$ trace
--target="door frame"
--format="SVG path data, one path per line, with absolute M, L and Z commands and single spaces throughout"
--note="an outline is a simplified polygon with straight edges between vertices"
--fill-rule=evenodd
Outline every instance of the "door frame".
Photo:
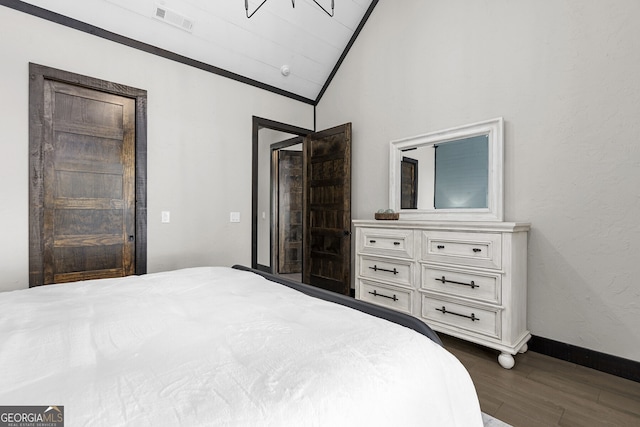
M 42 285 L 44 278 L 43 239 L 44 219 L 44 158 L 43 154 L 44 140 L 44 80 L 52 80 L 83 87 L 94 90 L 134 99 L 135 105 L 135 225 L 136 232 L 135 249 L 135 275 L 147 273 L 147 99 L 147 91 L 50 67 L 29 62 L 29 202 L 29 287 Z
M 259 177 L 258 170 L 259 158 L 258 160 L 259 148 L 259 129 L 266 128 L 300 136 L 304 136 L 314 132 L 311 130 L 295 126 L 260 117 L 254 116 L 252 118 L 252 238 L 251 267 L 266 272 L 271 272 L 273 265 L 270 267 L 258 264 L 258 203 L 258 183 Z

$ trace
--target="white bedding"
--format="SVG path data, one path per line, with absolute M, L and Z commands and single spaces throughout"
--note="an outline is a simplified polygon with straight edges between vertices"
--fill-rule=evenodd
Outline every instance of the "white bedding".
M 414 331 L 343 306 L 313 298 L 249 272 L 222 267 L 204 267 L 116 279 L 105 279 L 0 293 L 0 405 L 64 405 L 66 426 L 187 426 L 210 425 L 243 426 L 483 426 L 475 389 L 467 372 L 455 357 L 427 338 Z

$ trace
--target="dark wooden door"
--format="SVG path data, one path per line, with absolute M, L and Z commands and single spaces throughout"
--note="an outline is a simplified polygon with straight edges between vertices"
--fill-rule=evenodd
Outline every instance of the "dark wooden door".
M 134 274 L 135 268 L 135 103 L 132 99 L 46 79 L 44 88 L 43 207 L 43 248 L 44 284 L 58 283 L 96 278 L 119 277 Z
M 302 151 L 291 151 L 282 149 L 278 151 L 278 229 L 278 273 L 285 274 L 302 272 L 302 256 L 303 250 L 302 246 L 303 236 L 303 178 L 302 173 L 303 155 Z
M 418 160 L 406 157 L 403 157 L 401 164 L 401 209 L 417 209 L 417 195 L 418 173 Z
M 304 205 L 304 245 L 303 282 L 315 286 L 343 294 L 350 294 L 351 268 L 351 123 L 340 126 L 306 136 L 304 146 L 305 161 L 303 166 L 305 178 Z

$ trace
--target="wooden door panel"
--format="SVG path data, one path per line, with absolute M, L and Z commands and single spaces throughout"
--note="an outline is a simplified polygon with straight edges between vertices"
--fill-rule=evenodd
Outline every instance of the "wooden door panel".
M 44 169 L 43 243 L 44 283 L 57 283 L 94 278 L 119 277 L 134 274 L 135 258 L 135 103 L 133 99 L 53 81 L 45 81 L 45 135 L 43 159 Z
M 281 149 L 278 153 L 278 206 L 279 222 L 278 228 L 279 232 L 278 241 L 278 274 L 298 273 L 302 271 L 302 259 L 303 223 L 302 217 L 303 205 L 303 180 L 302 175 L 303 153 L 299 151 L 292 151 Z
M 97 234 L 98 235 L 117 235 L 121 238 L 124 220 L 123 216 L 122 209 L 81 209 L 57 208 L 57 214 L 54 219 L 54 228 L 56 231 L 56 236 L 85 235 Z
M 87 247 L 73 244 L 67 247 L 56 247 L 54 257 L 55 266 L 54 283 L 64 283 L 72 281 L 109 277 L 118 277 L 122 269 L 123 260 L 122 257 L 123 253 L 121 244 L 111 245 L 91 246 Z
M 342 244 L 345 236 L 342 231 L 325 231 L 321 232 L 316 230 L 311 240 L 311 249 L 318 257 L 326 259 L 331 259 L 335 261 L 340 261 L 342 254 Z M 332 274 L 328 273 L 326 274 L 330 275 Z
M 88 162 L 96 162 L 108 164 L 119 164 L 122 157 L 122 146 L 120 142 L 123 138 L 122 131 L 112 132 L 108 135 L 104 135 L 100 136 L 94 135 L 81 134 L 70 129 L 65 130 L 56 130 L 57 139 L 56 144 L 55 161 L 59 162 L 69 158 L 81 158 Z
M 122 132 L 126 118 L 123 114 L 124 104 L 121 100 L 126 98 L 68 84 L 49 81 L 48 82 L 55 92 L 52 98 L 55 115 L 54 129 L 66 126 L 76 126 L 80 129 L 84 127 L 85 131 L 79 133 L 94 135 L 103 132 Z
M 350 266 L 351 254 L 350 232 L 351 224 L 350 184 L 351 178 L 351 124 L 347 124 L 310 135 L 305 140 L 304 148 L 306 161 L 304 165 L 306 180 L 304 198 L 305 213 L 303 282 L 343 294 L 349 294 L 351 274 Z
M 64 198 L 77 199 L 98 199 L 119 200 L 123 200 L 123 174 L 103 173 L 98 170 L 94 171 L 68 170 L 74 166 L 66 164 L 62 168 L 55 171 L 55 191 L 54 195 L 56 199 Z

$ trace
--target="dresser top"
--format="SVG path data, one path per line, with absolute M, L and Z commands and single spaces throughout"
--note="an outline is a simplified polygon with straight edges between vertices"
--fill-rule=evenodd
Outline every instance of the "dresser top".
M 356 227 L 401 228 L 411 228 L 437 230 L 464 231 L 522 232 L 527 232 L 530 228 L 530 223 L 517 222 L 481 221 L 444 221 L 416 220 L 412 221 L 402 220 L 353 220 L 352 223 Z

